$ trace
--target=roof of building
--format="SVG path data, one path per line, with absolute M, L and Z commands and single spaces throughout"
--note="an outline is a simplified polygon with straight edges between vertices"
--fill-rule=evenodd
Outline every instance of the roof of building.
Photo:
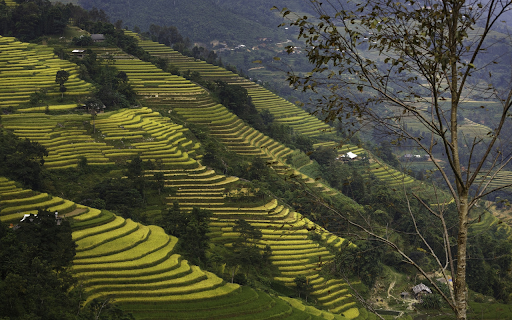
M 421 292 L 425 291 L 429 293 L 432 293 L 431 289 L 424 284 L 422 283 L 418 285 L 417 285 L 412 288 L 412 292 L 413 290 L 414 294 L 417 294 Z
M 91 38 L 93 41 L 96 40 L 105 40 L 105 36 L 102 34 L 91 34 Z

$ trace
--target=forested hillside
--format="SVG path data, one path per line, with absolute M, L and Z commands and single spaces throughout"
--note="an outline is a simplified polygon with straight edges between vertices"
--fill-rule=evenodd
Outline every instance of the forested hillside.
M 256 44 L 259 38 L 272 38 L 276 40 L 286 40 L 286 32 L 276 28 L 282 21 L 275 12 L 271 12 L 270 8 L 274 5 L 270 0 L 254 2 L 249 7 L 245 1 L 218 1 L 214 0 L 202 1 L 197 0 L 189 1 L 176 0 L 171 2 L 155 0 L 149 2 L 127 1 L 107 1 L 83 0 L 79 4 L 88 9 L 96 8 L 102 9 L 111 17 L 112 21 L 122 20 L 124 24 L 132 28 L 137 25 L 143 31 L 148 30 L 151 24 L 166 26 L 180 26 L 181 33 L 195 42 L 209 43 L 215 40 L 229 43 L 235 45 L 241 44 L 250 45 Z M 281 1 L 280 5 L 288 3 L 296 7 L 292 1 Z

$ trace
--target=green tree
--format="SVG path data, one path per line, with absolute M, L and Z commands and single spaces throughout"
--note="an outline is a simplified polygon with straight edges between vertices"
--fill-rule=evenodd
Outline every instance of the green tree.
M 59 225 L 56 221 L 56 213 L 43 210 L 39 210 L 37 215 L 32 215 L 21 223 L 19 223 L 16 232 L 18 240 L 31 247 L 38 248 L 34 255 L 42 260 L 47 260 L 52 269 L 58 271 L 62 271 L 71 264 L 76 252 L 75 251 L 76 245 L 72 239 L 72 232 L 70 224 L 67 220 L 63 220 Z
M 181 231 L 180 243 L 180 247 L 186 252 L 186 256 L 193 262 L 199 264 L 205 264 L 207 260 L 206 257 L 206 252 L 209 247 L 209 238 L 208 234 L 209 228 L 209 221 L 212 214 L 210 211 L 194 207 L 191 212 L 187 214 L 187 219 L 185 224 L 185 228 Z
M 155 182 L 154 183 L 155 186 L 158 190 L 158 194 L 160 195 L 162 190 L 165 188 L 165 177 L 163 172 L 155 172 L 154 175 Z
M 235 223 L 234 228 L 233 226 L 233 231 L 239 233 L 239 237 L 235 241 L 235 245 L 243 245 L 247 246 L 254 242 L 260 240 L 262 237 L 262 231 L 253 226 L 244 219 L 238 219 Z
M 44 146 L 36 142 L 32 142 L 27 139 L 21 139 L 11 133 L 0 133 L 0 175 L 22 182 L 25 185 L 35 190 L 41 187 L 42 181 L 42 176 L 44 161 L 44 157 L 48 156 L 48 152 Z
M 301 298 L 301 295 L 303 295 L 307 301 L 309 295 L 313 288 L 313 285 L 310 283 L 308 278 L 304 275 L 299 275 L 294 278 L 295 288 L 297 292 L 299 298 Z
M 383 267 L 382 262 L 384 251 L 380 243 L 373 241 L 358 241 L 352 244 L 347 241 L 345 241 L 336 255 L 334 263 L 334 269 L 336 273 L 344 278 L 355 276 L 360 279 L 364 284 L 370 288 L 374 286 L 376 280 L 382 272 Z
M 85 102 L 85 106 L 87 110 L 91 115 L 91 118 L 93 126 L 93 133 L 95 133 L 95 121 L 97 114 L 101 109 L 103 105 L 103 104 L 99 99 L 92 97 L 94 98 L 90 98 Z
M 69 271 L 68 271 L 75 253 L 75 245 L 71 236 L 71 228 L 68 222 L 64 220 L 61 225 L 57 225 L 54 213 L 39 211 L 38 216 L 32 216 L 19 224 L 17 229 L 9 228 L 0 222 L 0 286 L 0 318 L 5 319 L 75 319 L 80 307 L 79 295 L 75 295 L 79 288 L 73 288 L 76 284 Z
M 43 88 L 39 90 L 34 92 L 35 93 L 30 94 L 29 100 L 29 104 L 33 107 L 39 107 L 44 105 L 48 106 L 47 99 L 47 89 Z
M 126 313 L 115 304 L 111 298 L 107 298 L 102 300 L 97 298 L 91 301 L 80 313 L 81 318 L 87 319 L 102 320 L 136 320 L 131 313 Z
M 162 217 L 160 223 L 166 232 L 178 238 L 179 240 L 179 247 L 190 261 L 197 264 L 207 263 L 206 252 L 209 247 L 209 238 L 208 234 L 209 228 L 209 221 L 212 214 L 210 211 L 194 207 L 191 212 L 185 212 L 181 210 L 177 201 L 173 201 L 173 205 Z
M 270 262 L 271 251 L 270 246 L 267 245 L 263 251 L 257 246 L 257 242 L 262 238 L 262 234 L 260 230 L 253 226 L 244 219 L 238 219 L 233 227 L 233 231 L 239 233 L 239 237 L 236 238 L 232 244 L 232 250 L 226 259 L 226 263 L 231 269 L 231 281 L 233 282 L 236 276 L 236 272 L 239 268 L 244 271 L 246 278 L 253 271 L 261 271 L 270 266 Z
M 67 90 L 68 89 L 64 86 L 65 82 L 67 82 L 69 78 L 69 72 L 65 70 L 58 70 L 56 74 L 55 82 L 59 84 L 61 95 L 61 99 L 63 99 L 63 95 Z
M 469 213 L 478 201 L 496 190 L 510 186 L 510 183 L 494 189 L 490 183 L 512 159 L 506 142 L 512 97 L 512 88 L 508 85 L 497 87 L 497 79 L 487 72 L 486 65 L 503 63 L 503 68 L 509 68 L 508 60 L 486 56 L 492 43 L 491 33 L 512 5 L 510 1 L 473 2 L 462 0 L 393 2 L 378 0 L 365 1 L 345 6 L 338 2 L 322 2 L 309 0 L 316 19 L 303 15 L 292 16 L 290 10 L 282 9 L 282 15 L 290 19 L 290 25 L 298 29 L 299 36 L 305 43 L 305 52 L 312 65 L 310 73 L 290 74 L 288 78 L 293 88 L 323 92 L 318 99 L 312 102 L 326 121 L 344 121 L 346 125 L 363 126 L 369 125 L 393 137 L 394 142 L 410 141 L 433 158 L 436 151 L 445 163 L 433 162 L 456 206 L 457 231 L 455 245 L 446 221 L 448 217 L 443 204 L 435 199 L 425 202 L 411 190 L 404 195 L 415 197 L 442 226 L 438 239 L 444 248 L 443 255 L 437 255 L 432 246 L 438 245 L 422 237 L 423 229 L 415 221 L 413 230 L 448 281 L 445 264 L 454 278 L 454 288 L 448 295 L 442 293 L 435 281 L 430 281 L 459 319 L 467 319 L 467 290 L 466 279 L 468 234 L 470 222 Z M 487 97 L 501 106 L 495 109 L 495 121 L 489 123 L 490 131 L 469 140 L 461 131 L 459 115 L 466 109 L 466 97 Z M 425 274 L 425 269 L 405 253 L 404 248 L 338 212 L 340 218 L 388 245 L 402 255 L 403 259 Z M 428 139 L 418 136 L 406 124 L 413 120 L 429 135 Z M 478 75 L 485 84 L 478 86 L 471 80 Z M 288 53 L 295 49 L 290 45 Z M 415 212 L 410 211 L 413 221 Z

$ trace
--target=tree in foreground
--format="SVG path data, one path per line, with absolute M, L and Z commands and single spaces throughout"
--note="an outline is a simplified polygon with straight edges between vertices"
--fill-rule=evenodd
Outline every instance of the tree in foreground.
M 408 200 L 416 199 L 441 226 L 439 237 L 442 248 L 441 253 L 433 248 L 434 244 L 423 236 L 424 229 L 415 219 L 415 212 L 409 211 L 413 225 L 413 231 L 441 270 L 447 282 L 451 272 L 455 287 L 447 294 L 443 293 L 435 281 L 430 281 L 457 315 L 457 319 L 466 319 L 468 289 L 466 279 L 468 232 L 471 221 L 469 214 L 479 201 L 494 191 L 511 186 L 506 184 L 495 188 L 491 183 L 512 159 L 507 139 L 510 133 L 510 108 L 512 104 L 512 86 L 501 76 L 493 76 L 511 68 L 509 64 L 499 66 L 509 49 L 509 39 L 501 39 L 490 32 L 498 26 L 502 15 L 512 7 L 511 1 L 417 0 L 396 1 L 376 0 L 350 3 L 308 0 L 316 19 L 291 14 L 285 7 L 280 13 L 289 20 L 289 25 L 299 30 L 299 36 L 306 44 L 305 52 L 313 67 L 308 74 L 289 73 L 288 81 L 297 89 L 321 92 L 320 98 L 311 101 L 316 107 L 316 111 L 327 121 L 339 121 L 359 127 L 370 126 L 374 130 L 394 137 L 395 142 L 412 142 L 432 159 L 442 157 L 441 161 L 433 162 L 456 206 L 455 226 L 447 223 L 452 218 L 444 200 L 428 202 L 412 190 L 404 190 Z M 419 263 L 406 254 L 398 244 L 389 240 L 386 233 L 356 222 L 346 215 L 338 213 L 347 223 L 369 234 L 371 238 L 386 243 L 399 253 L 405 261 L 426 275 Z M 485 124 L 490 129 L 483 134 L 462 132 L 461 125 L 467 115 L 481 107 L 493 113 Z M 476 99 L 494 102 L 474 107 L 468 100 Z M 412 122 L 420 129 L 421 134 L 407 128 Z M 295 47 L 289 46 L 287 52 L 293 52 Z

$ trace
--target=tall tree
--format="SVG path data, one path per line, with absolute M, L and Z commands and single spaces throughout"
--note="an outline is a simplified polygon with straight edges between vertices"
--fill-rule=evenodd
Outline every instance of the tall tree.
M 293 16 L 285 7 L 281 12 L 299 32 L 299 38 L 305 42 L 305 51 L 312 66 L 311 73 L 289 74 L 289 83 L 297 89 L 321 91 L 322 95 L 312 102 L 327 121 L 341 121 L 364 125 L 370 124 L 374 129 L 394 136 L 395 142 L 408 140 L 413 142 L 433 159 L 440 156 L 446 165 L 433 161 L 456 205 L 457 222 L 455 240 L 450 237 L 446 207 L 440 199 L 432 206 L 411 190 L 404 189 L 404 194 L 417 199 L 442 226 L 439 238 L 445 249 L 441 255 L 434 251 L 433 244 L 423 237 L 421 227 L 415 219 L 415 212 L 410 212 L 415 232 L 448 281 L 448 269 L 454 279 L 454 286 L 448 295 L 443 293 L 436 283 L 432 283 L 454 311 L 458 320 L 467 318 L 467 292 L 466 278 L 468 229 L 471 222 L 469 212 L 480 200 L 496 190 L 511 186 L 506 184 L 494 189 L 490 183 L 511 160 L 508 139 L 512 101 L 512 87 L 493 77 L 490 68 L 495 64 L 506 63 L 501 68 L 510 70 L 509 61 L 488 59 L 490 46 L 501 41 L 490 33 L 497 26 L 503 14 L 512 7 L 512 1 L 445 0 L 441 2 L 430 0 L 385 1 L 377 0 L 349 3 L 308 0 L 316 19 L 301 15 Z M 485 124 L 491 128 L 487 134 L 467 136 L 460 127 L 464 112 L 469 106 L 466 101 L 476 97 L 492 100 L 501 106 L 492 110 L 495 114 L 494 122 Z M 402 255 L 404 260 L 426 274 L 419 263 L 407 255 L 398 244 L 390 241 L 386 236 L 340 213 L 341 218 L 378 240 L 386 243 Z M 427 139 L 405 126 L 412 121 L 421 126 L 423 131 L 428 133 Z M 502 42 L 507 50 L 510 42 L 506 39 Z M 287 52 L 293 52 L 295 47 L 289 46 Z

